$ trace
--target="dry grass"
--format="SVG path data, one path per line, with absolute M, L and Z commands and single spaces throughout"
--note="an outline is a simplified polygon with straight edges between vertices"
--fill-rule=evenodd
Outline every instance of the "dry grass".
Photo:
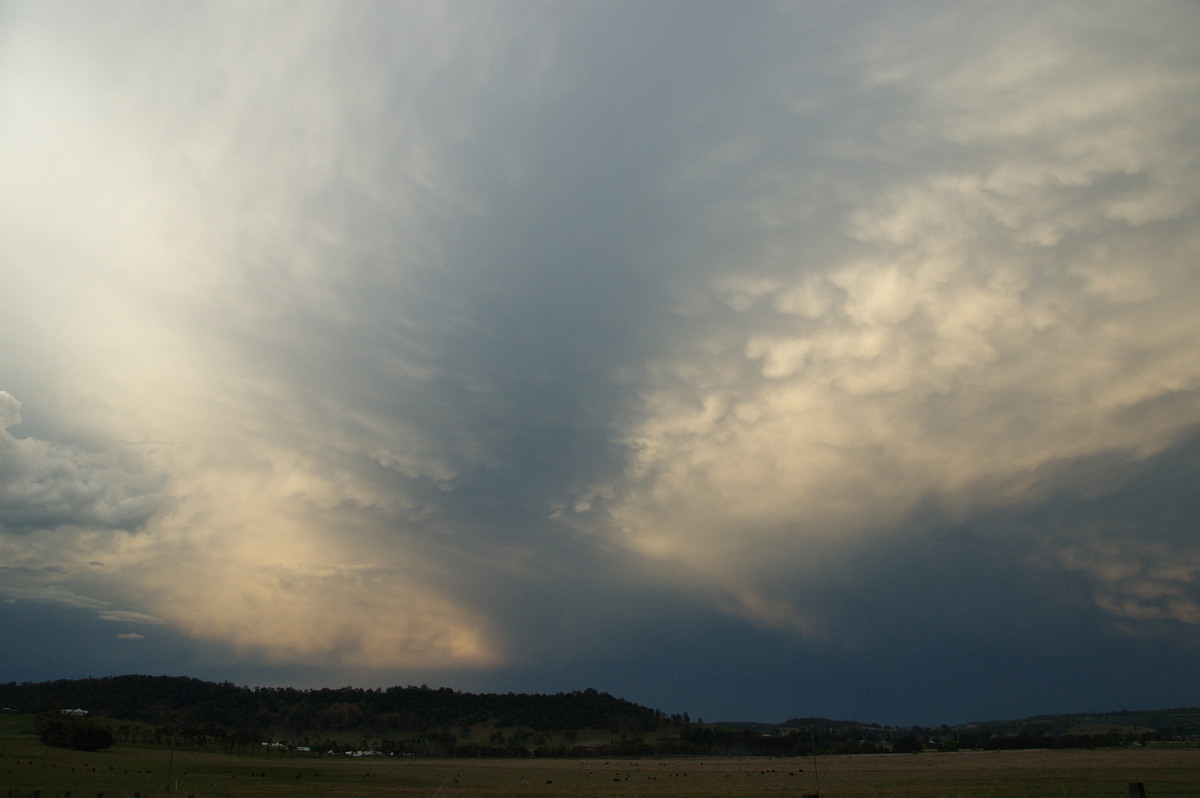
M 566 796 L 799 796 L 817 791 L 811 758 L 706 758 L 623 760 L 542 759 L 534 760 L 442 759 L 438 760 L 310 758 L 273 754 L 232 755 L 213 751 L 177 751 L 172 762 L 172 794 L 200 798 L 276 798 L 283 796 L 371 797 L 376 796 Z M 1200 749 L 1141 748 L 1116 750 L 977 752 L 821 757 L 817 764 L 822 798 L 869 796 L 878 798 L 1126 798 L 1130 781 L 1144 782 L 1149 798 L 1200 795 Z M 91 798 L 102 791 L 109 798 L 138 794 L 144 798 L 166 795 L 167 750 L 121 745 L 109 752 L 85 753 L 46 748 L 27 738 L 7 737 L 0 748 L 0 796 L 42 789 L 43 798 L 57 798 L 69 790 L 80 798 Z

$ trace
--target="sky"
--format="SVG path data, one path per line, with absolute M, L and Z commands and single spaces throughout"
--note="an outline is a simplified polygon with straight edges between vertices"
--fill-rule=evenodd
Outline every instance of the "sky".
M 1200 66 L 1200 6 L 1193 2 L 437 2 L 0 2 L 0 649 L 0 682 L 149 672 L 260 686 L 445 686 L 468 691 L 562 692 L 590 687 L 692 719 L 777 721 L 812 715 L 904 725 L 1200 704 Z

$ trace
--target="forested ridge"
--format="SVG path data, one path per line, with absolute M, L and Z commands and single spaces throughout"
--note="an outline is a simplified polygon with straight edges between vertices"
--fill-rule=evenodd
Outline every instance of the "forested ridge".
M 237 686 L 230 682 L 214 683 L 188 677 L 130 675 L 100 678 L 0 684 L 0 702 L 6 710 L 36 714 L 65 734 L 70 722 L 57 720 L 63 710 L 85 709 L 88 723 L 102 723 L 121 741 L 165 744 L 172 738 L 191 745 L 219 744 L 233 751 L 275 743 L 335 752 L 351 747 L 378 747 L 383 753 L 464 756 L 783 755 L 878 753 L 914 753 L 927 750 L 1102 747 L 1158 743 L 1200 745 L 1200 708 L 1056 715 L 933 727 L 903 727 L 802 716 L 781 723 L 692 721 L 686 713 L 669 715 L 593 689 L 553 694 L 475 694 L 424 685 L 370 689 L 349 687 L 310 689 Z
M 557 694 L 471 694 L 444 687 L 411 686 L 370 689 L 349 687 L 312 689 L 238 686 L 230 682 L 214 683 L 188 677 L 132 675 L 32 683 L 0 683 L 0 704 L 27 712 L 79 707 L 96 716 L 161 725 L 201 726 L 214 725 L 226 728 L 255 728 L 326 732 L 370 730 L 426 731 L 488 722 L 498 727 L 521 726 L 540 731 L 598 728 L 655 728 L 665 717 L 662 713 L 593 689 Z

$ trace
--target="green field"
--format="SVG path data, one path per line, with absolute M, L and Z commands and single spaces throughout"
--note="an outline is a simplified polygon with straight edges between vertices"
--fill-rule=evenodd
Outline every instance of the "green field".
M 815 775 L 811 758 L 711 758 L 620 760 L 554 759 L 417 759 L 374 757 L 357 759 L 260 752 L 239 755 L 213 750 L 177 750 L 121 743 L 105 752 L 87 753 L 43 746 L 31 733 L 31 718 L 7 715 L 0 720 L 0 796 L 41 794 L 43 798 L 59 798 L 70 792 L 74 798 L 177 795 L 197 798 L 271 796 L 659 796 L 797 796 L 816 792 L 818 775 L 821 795 L 929 798 L 988 796 L 995 798 L 1126 798 L 1129 782 L 1143 782 L 1149 797 L 1200 795 L 1200 748 L 1151 748 L 1061 751 L 1004 751 L 820 757 Z

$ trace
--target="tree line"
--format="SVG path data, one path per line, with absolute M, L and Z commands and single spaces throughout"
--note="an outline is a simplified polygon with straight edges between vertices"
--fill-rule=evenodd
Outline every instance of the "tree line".
M 664 713 L 591 689 L 553 694 L 475 694 L 422 685 L 373 689 L 347 687 L 314 689 L 247 687 L 228 682 L 214 683 L 188 677 L 130 676 L 0 684 L 0 702 L 6 707 L 34 713 L 77 707 L 99 716 L 162 726 L 233 729 L 255 728 L 311 733 L 357 732 L 418 734 L 488 722 L 499 728 L 524 727 L 537 731 L 562 731 L 574 729 L 605 729 L 617 731 L 651 731 L 668 719 Z

